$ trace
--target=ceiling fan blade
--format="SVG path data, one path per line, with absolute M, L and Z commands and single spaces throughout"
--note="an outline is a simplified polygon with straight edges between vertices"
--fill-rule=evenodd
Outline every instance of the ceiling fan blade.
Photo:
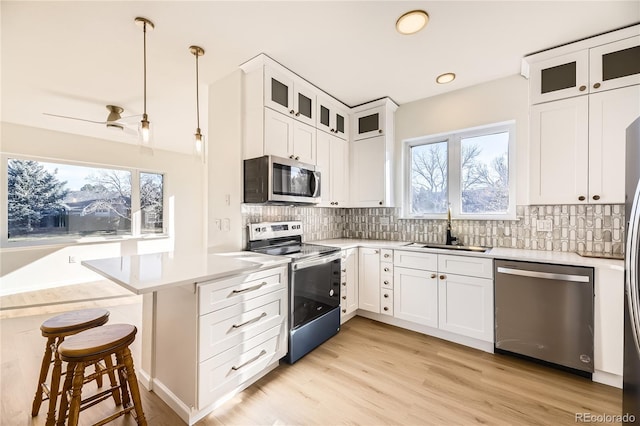
M 97 124 L 107 124 L 107 122 L 101 121 L 97 121 L 68 116 L 60 115 L 48 113 L 43 113 L 43 115 L 44 115 L 61 118 L 70 119 L 74 120 L 87 122 Z

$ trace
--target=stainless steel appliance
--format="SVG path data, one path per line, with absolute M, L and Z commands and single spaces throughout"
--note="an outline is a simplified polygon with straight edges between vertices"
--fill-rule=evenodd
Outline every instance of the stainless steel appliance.
M 264 156 L 244 161 L 244 203 L 295 203 L 314 204 L 320 202 L 321 190 L 321 174 L 316 169 L 314 165 L 305 164 L 293 159 L 282 158 L 273 156 Z
M 626 308 L 624 314 L 624 356 L 623 379 L 623 408 L 622 413 L 627 415 L 625 423 L 631 423 L 640 422 L 640 282 L 639 278 L 640 260 L 639 256 L 640 250 L 640 116 L 626 129 L 626 176 L 625 191 L 626 195 L 625 214 L 627 221 L 625 255 L 625 302 Z
M 593 358 L 594 348 L 594 339 L 593 334 L 594 310 L 593 268 L 502 260 L 495 260 L 495 352 L 505 352 L 524 356 L 569 369 L 574 372 L 590 378 L 594 368 Z
M 289 222 L 255 223 L 249 225 L 249 250 L 265 254 L 287 256 L 292 258 L 289 268 L 289 349 L 285 360 L 291 364 L 340 331 L 340 300 L 341 254 L 339 248 L 303 243 L 301 242 L 302 230 L 301 222 L 291 221 Z

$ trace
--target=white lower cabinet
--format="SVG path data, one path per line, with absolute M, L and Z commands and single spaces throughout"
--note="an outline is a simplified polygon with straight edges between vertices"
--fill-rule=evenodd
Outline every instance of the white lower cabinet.
M 358 269 L 359 273 L 358 290 L 358 308 L 369 312 L 380 313 L 380 249 L 370 248 L 359 248 L 359 254 Z
M 341 268 L 341 301 L 341 321 L 343 322 L 351 318 L 358 308 L 358 248 L 342 249 Z
M 493 259 L 474 257 L 394 250 L 394 317 L 400 319 L 487 342 L 494 342 L 493 323 L 494 314 L 493 303 Z
M 282 266 L 274 268 L 204 283 L 166 289 L 157 292 L 155 312 L 155 372 L 152 389 L 190 426 L 209 413 L 234 393 L 241 391 L 278 365 L 279 360 L 287 353 L 287 267 Z
M 601 268 L 595 267 L 594 290 L 595 295 L 594 306 L 594 365 L 595 371 L 593 377 L 594 381 L 605 383 L 613 386 L 622 387 L 624 343 L 624 310 L 627 309 L 624 291 L 624 273 L 623 269 Z
M 397 318 L 432 327 L 438 327 L 438 286 L 437 275 L 435 271 L 418 270 L 414 269 L 400 267 L 396 267 L 394 271 L 394 316 Z

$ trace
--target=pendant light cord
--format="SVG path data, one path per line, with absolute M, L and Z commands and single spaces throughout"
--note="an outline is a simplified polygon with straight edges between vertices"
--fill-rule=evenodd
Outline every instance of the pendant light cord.
M 144 83 L 143 104 L 144 114 L 146 117 L 147 95 L 147 88 L 146 73 L 147 69 L 146 52 L 146 31 L 147 25 L 145 21 L 143 24 L 143 54 L 144 58 L 143 65 L 144 78 L 143 79 Z
M 200 128 L 199 119 L 199 83 L 198 85 L 199 80 L 198 63 L 198 59 L 199 55 L 197 53 L 193 56 L 195 56 L 196 66 L 196 101 L 197 121 L 197 126 L 198 132 Z

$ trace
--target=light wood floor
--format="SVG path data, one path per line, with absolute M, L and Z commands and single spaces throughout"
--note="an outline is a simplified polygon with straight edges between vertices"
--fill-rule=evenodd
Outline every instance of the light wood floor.
M 344 325 L 339 334 L 292 366 L 284 364 L 199 422 L 198 426 L 213 425 L 466 425 L 470 424 L 575 425 L 575 413 L 621 414 L 621 391 L 589 380 L 510 357 L 485 353 L 362 318 L 357 317 Z M 1 319 L 0 425 L 43 425 L 46 415 L 44 403 L 39 416 L 31 418 L 30 409 L 44 342 L 39 330 L 40 323 L 51 314 Z M 143 391 L 143 407 L 150 425 L 179 425 L 184 423 L 152 392 Z M 128 322 L 139 326 L 141 319 L 141 304 L 110 306 L 111 322 Z M 88 424 L 102 414 L 97 410 L 112 409 L 112 403 L 106 402 L 81 414 L 81 424 Z M 134 421 L 128 416 L 115 421 L 113 425 L 134 425 Z M 140 348 L 135 341 L 133 349 L 134 361 L 140 359 Z

